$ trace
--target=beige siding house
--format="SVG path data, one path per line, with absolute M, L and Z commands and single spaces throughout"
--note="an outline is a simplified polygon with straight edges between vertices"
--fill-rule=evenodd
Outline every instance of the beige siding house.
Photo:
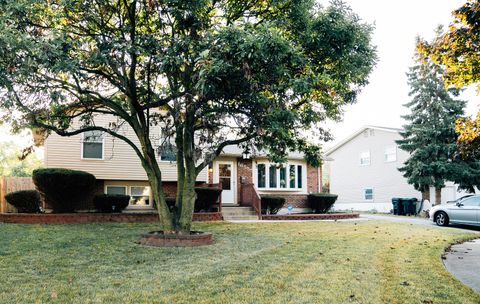
M 401 129 L 372 126 L 365 126 L 327 151 L 326 155 L 328 163 L 330 179 L 330 192 L 340 195 L 335 205 L 335 210 L 350 210 L 388 212 L 392 209 L 391 198 L 396 197 L 413 197 L 421 200 L 421 193 L 415 190 L 402 175 L 398 168 L 402 166 L 409 156 L 408 152 L 399 149 L 395 141 L 401 139 L 400 133 Z M 455 199 L 465 194 L 457 191 L 457 186 L 452 183 L 447 183 L 446 187 L 442 189 L 442 202 Z M 431 202 L 434 198 L 434 189 L 431 189 Z
M 153 200 L 148 183 L 147 177 L 133 149 L 126 143 L 107 134 L 95 133 L 88 133 L 70 137 L 62 137 L 53 133 L 45 140 L 45 167 L 50 168 L 56 167 L 87 171 L 95 175 L 98 181 L 97 193 L 126 194 L 132 197 L 129 209 L 151 209 Z M 222 183 L 222 203 L 226 206 L 233 206 L 242 205 L 242 187 L 246 185 L 252 185 L 259 194 L 273 194 L 287 197 L 287 203 L 294 205 L 299 212 L 306 207 L 306 197 L 308 193 L 320 191 L 319 179 L 320 169 L 307 165 L 301 154 L 291 152 L 288 163 L 280 165 L 269 163 L 265 155 L 244 155 L 242 150 L 237 147 L 227 147 L 222 154 L 200 173 L 197 179 L 197 183 Z M 175 197 L 177 175 L 174 154 L 163 151 L 159 156 L 159 165 L 161 169 L 166 193 L 168 197 Z M 96 117 L 95 123 L 100 126 L 109 126 L 115 118 L 105 115 Z M 138 144 L 132 130 L 127 127 L 122 127 L 120 133 Z M 150 130 L 153 140 L 160 140 L 160 128 Z

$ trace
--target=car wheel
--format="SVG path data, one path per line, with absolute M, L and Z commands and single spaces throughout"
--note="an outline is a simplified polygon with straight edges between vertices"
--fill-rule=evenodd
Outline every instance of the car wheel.
M 435 223 L 439 226 L 447 226 L 449 222 L 449 220 L 448 216 L 445 212 L 441 211 L 435 215 Z

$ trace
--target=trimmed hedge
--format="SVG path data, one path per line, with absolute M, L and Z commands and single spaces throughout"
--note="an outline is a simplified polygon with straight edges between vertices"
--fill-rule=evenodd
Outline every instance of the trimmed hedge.
M 264 195 L 266 196 L 261 196 L 261 204 L 262 214 L 277 214 L 279 210 L 283 207 L 286 201 L 287 200 L 283 197 L 271 196 Z
M 128 206 L 130 200 L 130 196 L 126 195 L 116 194 L 104 194 L 100 195 L 96 195 L 94 198 L 94 207 L 104 213 L 120 212 Z
M 313 194 L 309 194 L 307 197 L 307 203 L 309 207 L 310 208 L 311 208 L 313 212 L 317 214 L 326 213 L 330 210 L 337 199 L 338 195 L 334 194 L 322 193 L 315 193 Z
M 219 188 L 197 187 L 195 189 L 197 196 L 195 203 L 195 206 L 194 211 L 197 212 L 203 211 L 204 212 L 212 211 L 213 207 L 213 203 L 214 205 L 218 200 L 223 190 Z
M 33 171 L 32 178 L 37 189 L 41 194 L 47 203 L 52 208 L 54 213 L 69 213 L 74 212 L 77 207 L 82 203 L 89 201 L 93 198 L 96 178 L 95 176 L 87 172 L 81 171 L 58 168 L 49 168 L 45 169 L 37 169 Z
M 41 211 L 40 207 L 41 201 L 40 195 L 38 191 L 34 190 L 23 190 L 21 191 L 17 191 L 9 193 L 5 196 L 6 201 L 10 204 L 16 208 L 19 213 L 40 213 Z
M 214 211 L 213 209 L 218 207 L 212 205 L 216 204 L 223 189 L 218 188 L 196 187 L 195 190 L 197 197 L 195 203 L 194 212 L 209 212 Z M 166 203 L 170 210 L 173 211 L 175 207 L 176 198 L 166 198 Z

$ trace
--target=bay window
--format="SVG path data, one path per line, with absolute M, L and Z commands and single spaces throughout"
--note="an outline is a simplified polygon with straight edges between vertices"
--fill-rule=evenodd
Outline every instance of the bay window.
M 256 184 L 257 188 L 262 189 L 293 189 L 298 190 L 303 188 L 303 165 L 293 164 L 288 164 L 280 165 L 268 163 L 258 163 L 256 167 L 256 176 L 257 174 Z

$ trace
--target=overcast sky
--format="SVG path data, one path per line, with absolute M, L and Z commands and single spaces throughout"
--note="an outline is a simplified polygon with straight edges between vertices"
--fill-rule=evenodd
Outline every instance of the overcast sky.
M 465 0 L 403 0 L 399 1 L 371 0 L 344 0 L 365 22 L 376 24 L 373 36 L 373 42 L 377 47 L 379 59 L 376 67 L 369 77 L 370 84 L 364 88 L 356 104 L 346 107 L 343 122 L 331 124 L 329 125 L 336 140 L 325 145 L 328 147 L 341 140 L 365 125 L 374 125 L 390 127 L 400 127 L 405 123 L 400 116 L 409 112 L 402 105 L 409 101 L 408 94 L 409 90 L 406 74 L 409 67 L 413 65 L 413 57 L 415 46 L 415 37 L 420 36 L 427 39 L 433 39 L 435 28 L 440 24 L 447 26 L 452 20 L 451 12 L 466 2 Z M 462 94 L 462 98 L 469 101 L 467 113 L 471 115 L 477 112 L 480 99 L 473 88 Z M 329 1 L 320 0 L 323 5 Z

